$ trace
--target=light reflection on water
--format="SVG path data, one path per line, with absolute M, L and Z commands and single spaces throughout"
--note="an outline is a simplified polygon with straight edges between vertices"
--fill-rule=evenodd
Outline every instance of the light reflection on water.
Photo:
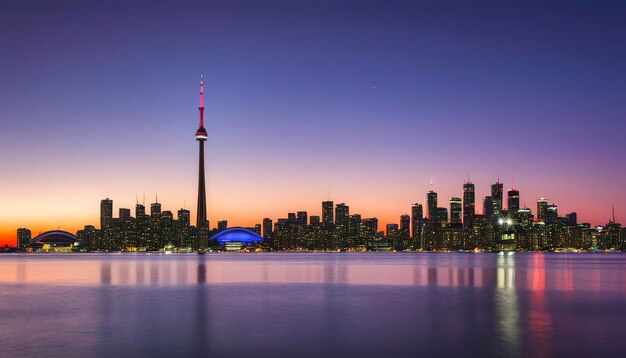
M 0 258 L 0 284 L 17 283 L 23 284 L 96 285 L 100 284 L 142 286 L 149 285 L 158 286 L 190 285 L 199 282 L 198 276 L 203 275 L 202 282 L 215 284 L 236 283 L 335 283 L 355 285 L 410 285 L 419 286 L 519 288 L 530 290 L 547 290 L 625 291 L 624 262 L 625 256 L 620 254 L 607 255 L 589 254 L 523 254 L 507 255 L 485 254 L 372 254 L 220 254 L 201 256 L 190 254 L 150 255 L 8 255 Z M 546 259 L 552 268 L 546 272 Z M 516 266 L 516 258 L 523 259 Z M 205 265 L 201 273 L 199 264 Z
M 466 355 L 501 356 L 624 355 L 626 349 L 608 342 L 619 339 L 626 328 L 626 254 L 446 254 L 382 253 L 334 254 L 298 254 L 120 255 L 0 255 L 0 356 L 153 355 L 238 355 L 363 356 Z

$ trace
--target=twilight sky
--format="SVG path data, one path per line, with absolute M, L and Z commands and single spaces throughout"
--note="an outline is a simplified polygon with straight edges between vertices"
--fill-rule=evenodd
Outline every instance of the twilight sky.
M 537 197 L 548 197 L 562 213 L 578 211 L 579 220 L 604 225 L 615 202 L 617 221 L 626 222 L 625 159 L 626 148 L 626 4 L 622 1 L 539 1 L 535 2 L 477 1 L 205 1 L 49 1 L 7 0 L 0 2 L 0 184 L 0 244 L 14 244 L 16 227 L 29 227 L 35 234 L 59 227 L 72 232 L 86 224 L 99 225 L 99 200 L 108 196 L 114 200 L 114 209 L 134 206 L 137 195 L 149 204 L 157 193 L 165 211 L 187 206 L 195 217 L 197 182 L 197 115 L 199 74 L 205 74 L 205 123 L 210 136 L 206 146 L 208 216 L 213 227 L 219 219 L 228 218 L 230 226 L 259 224 L 264 216 L 274 219 L 301 209 L 318 216 L 324 199 L 350 204 L 350 212 L 379 217 L 381 226 L 398 220 L 414 202 L 424 203 L 427 189 L 437 190 L 442 207 L 450 196 L 458 196 L 469 171 L 477 190 L 477 211 L 482 212 L 482 200 L 499 174 L 507 189 L 514 183 L 521 193 L 521 202 L 535 211 Z

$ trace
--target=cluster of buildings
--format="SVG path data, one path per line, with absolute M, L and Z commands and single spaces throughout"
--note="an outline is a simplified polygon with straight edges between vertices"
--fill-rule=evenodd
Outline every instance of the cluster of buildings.
M 579 223 L 575 212 L 559 216 L 558 207 L 544 198 L 538 200 L 535 215 L 531 209 L 520 207 L 520 193 L 516 188 L 508 189 L 505 208 L 503 184 L 498 181 L 491 186 L 491 194 L 483 199 L 483 213 L 476 213 L 475 185 L 468 180 L 463 185 L 463 196 L 450 198 L 447 206 L 441 206 L 436 192 L 428 191 L 425 209 L 420 203 L 412 205 L 410 214 L 401 215 L 399 224 L 387 224 L 385 230 L 380 230 L 377 217 L 364 218 L 359 214 L 351 214 L 348 204 L 322 201 L 321 217 L 302 211 L 291 213 L 273 223 L 269 217 L 252 228 L 236 228 L 229 232 L 227 222 L 222 219 L 212 231 L 207 220 L 204 157 L 204 143 L 208 137 L 204 124 L 203 84 L 200 80 L 199 125 L 195 135 L 198 146 L 198 195 L 195 225 L 190 225 L 190 210 L 178 209 L 176 220 L 171 211 L 162 211 L 158 201 L 150 205 L 149 215 L 143 204 L 136 203 L 134 218 L 130 209 L 120 208 L 118 218 L 113 218 L 113 201 L 107 198 L 101 201 L 100 230 L 93 226 L 86 226 L 75 235 L 61 231 L 46 232 L 31 239 L 31 232 L 25 228 L 17 229 L 18 248 L 42 250 L 61 245 L 68 250 L 124 251 L 152 251 L 170 249 L 204 252 L 208 248 L 233 247 L 237 248 L 253 246 L 257 249 L 281 251 L 302 250 L 334 251 L 339 250 L 433 250 L 441 251 L 468 250 L 496 251 L 509 250 L 527 251 L 575 249 L 580 250 L 626 250 L 625 230 L 613 219 L 604 226 L 591 227 L 589 223 Z
M 449 198 L 446 206 L 441 206 L 436 192 L 430 190 L 426 196 L 426 206 L 417 203 L 412 205 L 410 214 L 401 215 L 398 223 L 387 224 L 383 231 L 376 217 L 364 218 L 359 214 L 351 214 L 348 204 L 322 201 L 321 215 L 310 215 L 305 211 L 290 213 L 274 222 L 269 218 L 263 219 L 262 223 L 245 229 L 263 238 L 261 242 L 254 241 L 246 242 L 261 250 L 274 251 L 308 251 L 423 250 L 446 251 L 470 250 L 491 251 L 511 250 L 522 251 L 555 250 L 626 250 L 626 231 L 614 218 L 605 225 L 592 227 L 589 223 L 579 223 L 576 212 L 559 215 L 558 207 L 544 198 L 537 200 L 536 212 L 520 206 L 520 192 L 514 188 L 507 191 L 505 199 L 502 182 L 491 184 L 491 194 L 483 199 L 483 213 L 476 213 L 475 185 L 470 182 L 463 183 L 463 196 Z M 118 217 L 113 217 L 113 201 L 107 198 L 100 202 L 100 228 L 89 225 L 76 233 L 77 245 L 76 250 L 115 251 L 155 251 L 167 249 L 182 251 L 193 251 L 206 247 L 217 249 L 224 248 L 224 242 L 216 239 L 220 233 L 229 230 L 227 220 L 219 220 L 215 228 L 209 229 L 208 219 L 199 227 L 190 224 L 190 210 L 178 209 L 176 219 L 171 211 L 162 211 L 160 202 L 152 203 L 148 214 L 144 205 L 136 203 L 134 217 L 129 209 L 120 207 Z M 18 228 L 18 248 L 33 247 L 30 230 Z
M 343 203 L 335 205 L 332 201 L 322 202 L 322 217 L 312 215 L 307 222 L 307 212 L 289 213 L 287 218 L 279 219 L 272 231 L 270 219 L 263 219 L 263 234 L 274 250 L 424 250 L 447 251 L 468 250 L 491 251 L 514 250 L 518 251 L 559 250 L 626 250 L 626 231 L 614 219 L 605 225 L 592 227 L 589 223 L 579 223 L 576 212 L 560 215 L 556 206 L 543 197 L 538 200 L 535 215 L 531 209 L 520 206 L 520 193 L 515 187 L 507 191 L 505 203 L 503 184 L 499 181 L 491 185 L 491 194 L 483 199 L 483 212 L 479 214 L 475 211 L 476 204 L 475 185 L 468 181 L 463 184 L 463 197 L 450 197 L 446 206 L 440 206 L 437 192 L 429 191 L 426 196 L 426 207 L 416 203 L 411 206 L 411 214 L 400 215 L 399 223 L 387 224 L 384 231 L 380 230 L 377 218 L 363 218 L 358 214 L 350 214 L 349 207 Z

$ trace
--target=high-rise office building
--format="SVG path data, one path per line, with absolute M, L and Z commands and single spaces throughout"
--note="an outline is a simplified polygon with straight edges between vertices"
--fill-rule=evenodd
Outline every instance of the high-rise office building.
M 487 196 L 484 198 L 483 205 L 483 214 L 486 218 L 490 218 L 495 215 L 494 201 L 493 196 Z
M 190 211 L 185 209 L 179 209 L 177 213 L 178 222 L 180 227 L 189 227 L 190 225 Z
M 349 234 L 350 240 L 352 244 L 356 244 L 361 234 L 363 224 L 362 223 L 362 218 L 360 214 L 355 214 L 350 216 L 349 230 Z
M 228 226 L 227 220 L 219 220 L 218 223 L 218 232 L 220 232 L 225 230 L 229 227 Z
M 461 224 L 462 222 L 462 199 L 457 197 L 452 197 L 449 199 L 450 211 L 450 224 Z
M 468 182 L 464 183 L 463 188 L 463 225 L 466 227 L 472 227 L 475 214 L 475 188 L 474 184 L 468 181 Z
M 378 230 L 378 219 L 374 217 L 375 218 L 367 218 L 363 219 L 363 221 L 365 233 L 368 238 L 368 239 L 372 239 L 377 236 Z
M 547 198 L 541 198 L 537 200 L 537 221 L 544 222 L 546 221 L 547 214 L 548 200 Z
M 150 215 L 152 218 L 159 218 L 161 215 L 161 204 L 157 202 L 151 204 L 151 208 Z
M 145 215 L 145 206 L 142 204 L 137 203 L 135 209 L 135 217 L 138 218 Z
M 568 214 L 565 214 L 565 218 L 570 225 L 574 225 L 574 226 L 578 225 L 578 215 L 576 212 L 572 212 Z
M 428 215 L 429 221 L 436 221 L 438 203 L 437 202 L 437 193 L 431 190 L 427 194 L 427 199 Z
M 264 218 L 263 221 L 263 238 L 267 239 L 271 237 L 272 235 L 273 228 L 272 224 L 272 220 L 269 218 Z
M 126 208 L 120 208 L 119 211 L 119 218 L 124 221 L 130 220 L 131 216 L 131 210 Z
M 17 247 L 20 249 L 26 249 L 30 244 L 31 236 L 31 232 L 29 229 L 25 228 L 18 228 L 17 231 Z
M 261 224 L 255 224 L 254 228 L 254 232 L 258 235 L 260 236 L 262 232 L 262 228 Z
M 508 191 L 508 211 L 510 216 L 513 216 L 520 208 L 520 196 L 519 191 L 514 188 L 513 188 Z
M 413 238 L 418 239 L 421 237 L 422 228 L 423 224 L 423 208 L 421 204 L 416 203 L 411 206 L 411 218 L 412 222 L 411 224 L 412 228 L 411 235 Z
M 337 231 L 340 233 L 341 237 L 346 237 L 349 231 L 349 207 L 345 203 L 341 203 L 336 205 L 335 212 L 335 224 L 337 227 Z
M 301 225 L 307 225 L 308 223 L 308 215 L 306 211 L 298 211 L 297 214 L 297 223 Z
M 310 221 L 310 225 L 319 225 L 321 221 L 320 220 L 320 216 L 316 215 L 311 215 L 309 219 Z
M 446 227 L 448 224 L 448 210 L 447 208 L 439 207 L 441 208 L 437 208 L 437 215 L 439 226 L 442 228 Z
M 578 224 L 577 215 L 577 213 L 576 212 L 572 212 L 570 213 L 565 215 L 565 217 L 569 224 L 574 226 Z
M 558 209 L 557 205 L 551 204 L 553 205 L 548 205 L 546 209 L 546 218 L 545 223 L 556 223 L 558 219 Z
M 386 233 L 388 237 L 395 237 L 398 232 L 398 224 L 387 224 L 386 227 Z
M 97 242 L 99 235 L 101 232 L 91 225 L 85 225 L 83 230 L 78 230 L 76 236 L 81 242 L 81 247 L 84 248 L 91 249 L 97 247 Z
M 103 230 L 107 229 L 110 223 L 112 218 L 113 208 L 113 202 L 111 199 L 107 198 L 102 200 L 101 199 L 100 212 L 100 229 Z
M 328 225 L 330 226 L 334 224 L 334 202 L 332 201 L 325 201 L 323 202 L 322 203 L 322 222 L 324 225 Z
M 503 183 L 499 181 L 491 185 L 491 194 L 493 209 L 493 214 L 500 216 L 502 213 L 503 207 L 502 209 L 503 199 Z
M 408 237 L 410 234 L 411 217 L 407 214 L 405 214 L 400 216 L 400 226 L 399 230 L 405 234 Z

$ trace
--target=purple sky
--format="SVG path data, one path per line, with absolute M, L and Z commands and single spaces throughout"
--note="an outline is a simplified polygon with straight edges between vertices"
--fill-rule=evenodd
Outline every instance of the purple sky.
M 352 211 L 394 222 L 415 201 L 423 203 L 432 177 L 443 205 L 449 196 L 458 196 L 469 171 L 480 202 L 499 173 L 508 189 L 514 175 L 524 203 L 534 209 L 537 197 L 547 196 L 562 212 L 578 211 L 581 220 L 605 224 L 614 201 L 619 220 L 626 221 L 625 199 L 626 59 L 626 3 L 620 1 L 503 2 L 433 1 L 206 1 L 202 2 L 126 1 L 6 1 L 0 2 L 0 127 L 0 148 L 3 158 L 0 209 L 0 239 L 22 225 L 39 231 L 65 224 L 67 229 L 97 223 L 99 198 L 113 197 L 116 208 L 133 206 L 136 194 L 152 199 L 156 192 L 166 208 L 195 207 L 197 99 L 199 73 L 205 74 L 207 145 L 208 215 L 213 225 L 220 218 L 228 218 L 234 224 L 249 225 L 301 209 L 319 215 L 319 202 L 327 197 L 350 204 Z

